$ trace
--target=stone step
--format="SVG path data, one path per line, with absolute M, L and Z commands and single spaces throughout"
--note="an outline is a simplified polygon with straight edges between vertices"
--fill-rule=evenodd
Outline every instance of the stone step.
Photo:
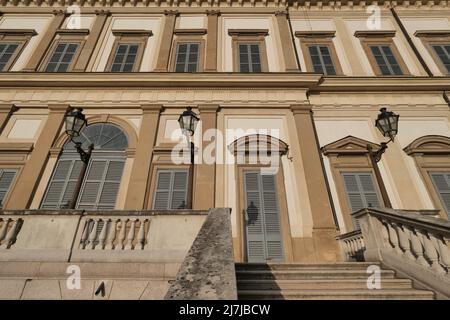
M 352 279 L 362 278 L 366 279 L 370 275 L 364 270 L 337 270 L 331 269 L 327 270 L 321 269 L 293 269 L 289 270 L 236 270 L 236 276 L 238 281 L 242 279 L 254 279 L 258 280 L 263 279 L 275 279 L 280 280 L 285 279 L 289 280 L 298 279 L 343 279 L 354 278 Z M 391 270 L 381 270 L 380 273 L 381 278 L 394 278 L 395 272 Z
M 381 267 L 380 263 L 376 262 L 371 263 L 367 262 L 338 262 L 336 263 L 322 263 L 318 264 L 304 263 L 236 263 L 235 266 L 236 270 L 273 270 L 306 269 L 316 269 L 351 270 L 366 270 L 369 266 L 374 265 Z
M 248 279 L 246 280 L 238 280 L 237 285 L 238 290 L 282 290 L 289 289 L 304 290 L 327 289 L 331 290 L 340 289 L 346 290 L 351 289 L 367 289 L 367 279 L 317 279 L 313 280 L 309 279 L 295 280 L 274 280 Z M 381 289 L 412 289 L 412 282 L 408 279 L 385 279 L 381 278 Z
M 238 299 L 245 300 L 287 300 L 291 299 L 300 300 L 381 300 L 385 299 L 394 300 L 430 300 L 434 299 L 434 295 L 432 292 L 423 290 L 405 289 L 401 290 L 371 290 L 365 289 L 367 290 L 282 290 L 238 290 Z

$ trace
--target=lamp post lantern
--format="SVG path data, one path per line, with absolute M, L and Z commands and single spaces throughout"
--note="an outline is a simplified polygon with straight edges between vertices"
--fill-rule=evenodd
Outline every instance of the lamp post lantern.
M 93 144 L 90 144 L 87 151 L 83 150 L 81 142 L 77 142 L 72 139 L 79 136 L 81 131 L 87 126 L 87 121 L 84 114 L 82 112 L 83 108 L 74 108 L 66 113 L 65 118 L 65 133 L 74 144 L 77 151 L 83 164 L 80 171 L 74 191 L 72 198 L 69 205 L 69 209 L 75 209 L 76 203 L 80 193 L 81 187 L 87 168 L 94 146 Z
M 187 197 L 187 203 L 186 207 L 189 209 L 192 209 L 193 197 L 193 191 L 194 185 L 193 186 L 194 179 L 193 181 L 194 167 L 194 160 L 195 146 L 193 140 L 193 136 L 195 132 L 196 127 L 199 121 L 199 119 L 196 114 L 193 112 L 191 107 L 189 107 L 180 115 L 178 120 L 180 127 L 188 142 L 190 150 L 190 158 L 189 177 Z
M 381 160 L 382 154 L 387 150 L 387 144 L 394 140 L 398 132 L 398 127 L 399 115 L 389 111 L 385 108 L 381 108 L 380 113 L 375 121 L 375 125 L 379 130 L 384 137 L 389 137 L 389 141 L 380 143 L 380 148 L 375 152 L 369 143 L 367 146 L 371 162 L 382 197 L 383 202 L 385 207 L 392 208 L 392 204 L 391 203 L 378 166 L 378 162 Z

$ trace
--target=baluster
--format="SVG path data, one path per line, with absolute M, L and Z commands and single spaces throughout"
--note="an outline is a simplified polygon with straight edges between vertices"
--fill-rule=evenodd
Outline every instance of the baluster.
M 13 218 L 9 220 L 8 226 L 10 226 L 9 230 L 7 232 L 3 242 L 2 247 L 4 249 L 9 249 L 10 245 L 14 242 L 15 234 L 17 227 L 17 225 L 20 219 L 16 219 Z
M 116 235 L 116 230 L 117 224 L 119 220 L 117 219 L 112 219 L 109 225 L 106 243 L 105 249 L 108 250 L 112 250 L 114 247 L 114 242 Z
M 396 252 L 401 254 L 402 252 L 399 246 L 399 241 L 397 233 L 395 229 L 395 223 L 393 223 L 387 222 L 389 238 L 390 243 L 392 247 Z
M 412 255 L 411 250 L 410 239 L 409 230 L 404 226 L 398 225 L 397 223 L 396 227 L 399 238 L 400 249 L 401 247 L 404 256 L 410 259 L 415 260 L 415 257 Z
M 135 226 L 137 219 L 130 219 L 131 223 L 129 231 L 127 237 L 127 243 L 125 247 L 125 250 L 133 250 L 133 241 L 135 237 Z
M 378 218 L 379 221 L 381 225 L 381 230 L 383 241 L 383 247 L 389 246 L 390 248 L 391 246 L 389 240 L 389 235 L 388 230 L 387 223 L 380 218 Z
M 93 227 L 89 235 L 89 244 L 91 249 L 93 249 L 95 248 L 95 244 L 97 233 L 98 220 L 93 220 Z
M 445 273 L 445 269 L 439 264 L 438 258 L 438 248 L 434 245 L 432 240 L 430 239 L 425 231 L 420 231 L 423 240 L 425 252 L 426 257 L 428 258 L 431 264 L 431 269 L 439 273 Z
M 101 220 L 103 221 L 103 225 L 100 233 L 98 238 L 99 242 L 96 248 L 97 249 L 101 250 L 104 249 L 105 241 L 107 234 L 108 227 L 109 223 L 109 219 L 105 220 Z
M 444 236 L 440 239 L 436 237 L 437 238 L 435 238 L 438 244 L 440 259 L 441 264 L 446 268 L 447 273 L 450 273 L 450 256 L 449 239 Z
M 121 227 L 118 238 L 118 248 L 122 249 L 123 251 L 124 247 L 124 241 L 126 237 L 126 224 L 128 220 L 121 220 Z
M 85 222 L 85 224 L 83 232 L 81 237 L 80 242 L 81 249 L 85 249 L 88 239 L 89 233 L 89 229 L 92 219 L 87 219 Z
M 140 222 L 140 224 L 138 234 L 138 244 L 140 245 L 140 249 L 143 250 L 145 245 L 146 240 L 145 237 L 145 224 L 147 220 L 144 220 Z
M 7 233 L 9 222 L 12 220 L 9 218 L 5 218 L 7 219 L 2 219 L 3 223 L 1 228 L 0 231 L 0 249 L 6 248 L 6 244 L 5 246 L 6 241 L 1 241 L 5 239 Z
M 416 262 L 426 267 L 429 267 L 429 263 L 425 260 L 424 255 L 424 250 L 422 244 L 421 237 L 420 239 L 420 234 L 418 234 L 418 230 L 410 229 L 411 241 L 411 247 L 414 254 L 416 258 Z

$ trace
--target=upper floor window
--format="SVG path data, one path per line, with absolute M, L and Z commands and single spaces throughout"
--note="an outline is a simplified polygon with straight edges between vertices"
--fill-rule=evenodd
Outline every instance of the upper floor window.
M 265 72 L 269 71 L 266 51 L 265 38 L 268 34 L 268 29 L 229 29 L 228 32 L 232 38 L 233 52 L 233 62 L 234 66 L 233 70 L 236 72 Z
M 450 75 L 450 31 L 446 30 L 417 30 L 414 35 L 419 38 L 427 49 L 429 53 L 434 60 L 437 66 L 443 75 Z
M 300 39 L 300 43 L 304 57 L 307 71 L 319 73 L 326 75 L 333 75 L 342 74 L 339 62 L 332 39 L 334 36 L 335 31 L 297 31 L 294 35 Z
M 148 30 L 113 30 L 112 32 L 115 38 L 111 53 L 107 63 L 106 71 L 115 72 L 135 72 L 139 71 L 144 52 L 148 38 L 152 35 L 152 31 Z
M 188 177 L 189 173 L 188 170 L 182 169 L 158 169 L 156 183 L 153 200 L 153 204 L 152 208 L 156 210 L 160 210 L 181 209 L 186 208 L 187 202 Z
M 33 36 L 37 34 L 35 30 L 27 30 L 21 29 L 17 30 L 13 29 L 5 29 L 0 31 L 0 71 L 9 71 L 13 65 L 15 60 L 19 57 L 20 53 L 25 46 L 31 38 Z
M 441 61 L 447 72 L 447 74 L 450 74 L 450 44 L 435 44 L 437 45 L 432 45 L 432 47 L 437 55 Z
M 198 67 L 199 61 L 199 57 L 200 43 L 178 43 L 176 51 L 176 61 L 175 72 L 196 72 Z
M 407 75 L 409 72 L 393 40 L 396 31 L 390 31 L 376 30 L 374 31 L 359 31 L 355 32 L 355 37 L 359 37 L 364 50 L 376 76 L 390 76 Z
M 450 218 L 450 171 L 448 172 L 429 172 L 432 181 L 436 190 L 436 191 L 439 196 L 442 203 L 442 205 L 446 212 L 449 218 Z
M 70 67 L 73 61 L 75 55 L 79 47 L 79 43 L 58 43 L 56 47 L 51 55 L 49 60 L 45 69 L 46 72 L 64 72 L 69 71 L 69 67 Z

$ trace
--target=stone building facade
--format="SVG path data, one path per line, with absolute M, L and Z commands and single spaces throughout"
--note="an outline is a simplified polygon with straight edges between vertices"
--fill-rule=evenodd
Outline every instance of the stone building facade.
M 173 148 L 185 146 L 177 119 L 190 106 L 201 120 L 194 134 L 196 152 L 192 196 L 192 209 L 230 208 L 235 261 L 323 262 L 343 260 L 335 236 L 356 229 L 350 213 L 361 208 L 384 206 L 367 147 L 377 148 L 386 140 L 374 126 L 380 108 L 384 107 L 400 115 L 398 134 L 378 164 L 382 180 L 393 208 L 414 210 L 435 209 L 444 220 L 450 216 L 450 115 L 449 111 L 450 67 L 450 9 L 447 1 L 381 1 L 377 7 L 363 1 L 127 1 L 2 1 L 0 24 L 0 196 L 3 210 L 47 209 L 52 210 L 65 209 L 72 196 L 81 163 L 72 143 L 68 142 L 64 130 L 64 117 L 68 108 L 82 108 L 88 123 L 81 140 L 84 148 L 94 142 L 94 149 L 76 206 L 80 210 L 118 211 L 179 209 L 185 206 L 189 192 L 189 162 L 174 156 Z M 239 162 L 235 150 L 262 147 L 269 161 L 257 153 L 247 152 Z

